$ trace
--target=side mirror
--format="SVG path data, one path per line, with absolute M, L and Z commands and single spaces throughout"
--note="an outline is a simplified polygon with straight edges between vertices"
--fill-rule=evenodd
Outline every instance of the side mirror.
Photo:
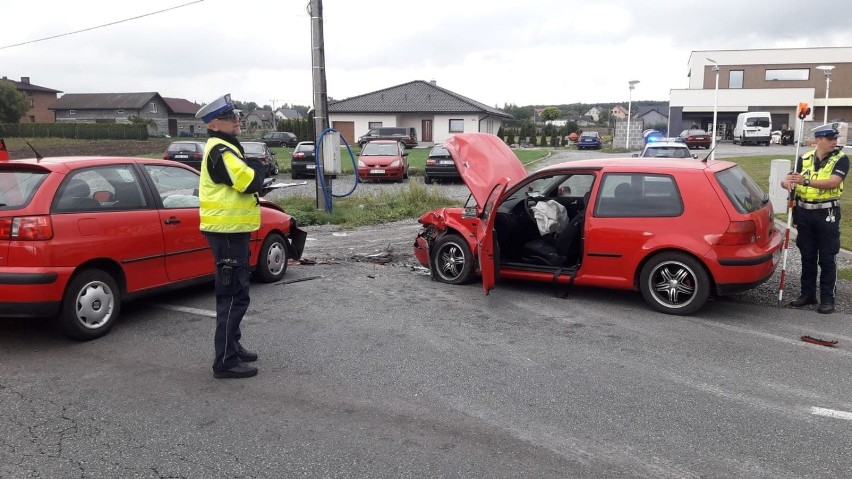
M 692 158 L 696 159 L 699 157 L 695 154 L 690 155 L 692 156 Z
M 405 156 L 409 156 L 409 153 L 406 151 L 404 151 L 402 155 Z

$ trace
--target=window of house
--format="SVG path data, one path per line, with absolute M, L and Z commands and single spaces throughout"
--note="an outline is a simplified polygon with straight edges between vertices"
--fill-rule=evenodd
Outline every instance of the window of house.
M 773 70 L 767 69 L 765 73 L 765 81 L 779 81 L 783 80 L 788 81 L 801 81 L 809 79 L 810 71 L 809 69 L 775 69 Z
M 379 128 L 383 126 L 383 122 L 369 122 L 368 124 L 368 128 L 370 129 Z
M 454 133 L 460 133 L 464 132 L 464 119 L 449 119 L 449 132 Z
M 72 110 L 74 109 L 70 110 L 69 111 L 69 115 L 76 115 L 76 110 Z
M 30 97 L 29 99 L 30 107 L 34 107 L 34 98 Z
M 729 89 L 743 89 L 743 74 L 744 74 L 743 70 L 731 70 L 729 73 Z
M 158 113 L 158 107 L 156 103 L 154 102 L 152 102 L 148 105 L 150 105 L 150 112 L 153 113 Z

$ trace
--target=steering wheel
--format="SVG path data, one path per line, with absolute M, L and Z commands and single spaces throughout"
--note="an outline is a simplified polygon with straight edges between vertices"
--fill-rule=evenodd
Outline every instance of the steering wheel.
M 531 208 L 540 201 L 546 200 L 546 198 L 534 193 L 532 193 L 527 195 L 523 202 L 524 206 L 524 210 L 529 219 L 535 222 L 535 216 Z

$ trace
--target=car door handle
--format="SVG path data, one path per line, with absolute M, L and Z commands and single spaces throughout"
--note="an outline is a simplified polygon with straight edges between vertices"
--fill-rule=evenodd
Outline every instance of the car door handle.
M 181 222 L 180 218 L 172 217 L 166 220 L 165 219 L 165 224 L 177 224 Z

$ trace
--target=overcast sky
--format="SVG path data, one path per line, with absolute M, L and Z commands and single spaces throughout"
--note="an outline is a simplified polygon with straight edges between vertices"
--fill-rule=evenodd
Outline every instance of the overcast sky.
M 687 88 L 687 61 L 694 50 L 852 46 L 852 2 L 839 0 L 819 3 L 800 1 L 751 2 L 708 2 L 612 0 L 429 0 L 323 0 L 327 94 L 337 100 L 416 80 L 436 80 L 438 85 L 491 106 L 628 101 L 628 80 L 640 80 L 632 100 L 668 100 L 670 89 Z M 284 103 L 312 105 L 311 23 L 306 0 L 147 0 L 141 3 L 118 0 L 31 0 L 5 1 L 0 12 L 0 75 L 16 80 L 29 76 L 33 84 L 72 93 L 154 92 L 203 104 L 228 91 L 237 100 L 280 106 Z M 70 35 L 66 34 L 167 9 L 171 10 Z M 55 39 L 10 46 L 58 35 Z

